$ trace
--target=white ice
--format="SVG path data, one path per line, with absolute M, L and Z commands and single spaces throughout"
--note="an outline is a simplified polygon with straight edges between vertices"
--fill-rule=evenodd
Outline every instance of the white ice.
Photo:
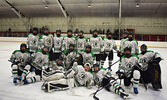
M 72 96 L 70 91 L 69 90 L 63 91 L 57 91 L 50 93 L 46 93 L 43 91 L 41 89 L 42 82 L 39 82 L 32 84 L 21 86 L 16 86 L 12 83 L 13 77 L 12 79 L 11 68 L 11 64 L 8 60 L 14 50 L 19 49 L 19 47 L 20 43 L 14 43 L 0 42 L 0 100 L 93 100 L 92 96 L 88 96 L 93 92 L 95 92 L 97 88 L 95 87 L 92 88 L 94 89 L 87 89 L 83 87 L 81 87 L 73 88 L 74 91 L 79 94 L 82 94 L 82 96 Z M 167 70 L 165 69 L 167 64 L 167 49 L 163 48 L 149 48 L 152 50 L 159 52 L 164 58 L 164 60 L 160 62 L 162 73 L 162 81 L 163 89 L 159 91 L 155 91 L 150 88 L 146 91 L 145 90 L 143 86 L 139 86 L 139 93 L 138 95 L 134 95 L 130 93 L 131 100 L 167 100 L 167 78 L 164 77 L 167 77 Z M 122 100 L 119 96 L 113 93 L 105 91 L 104 89 L 98 93 L 97 96 L 101 100 L 113 100 L 117 99 L 118 100 Z M 117 64 L 112 67 L 114 75 L 118 68 L 118 64 Z M 112 62 L 114 62 L 119 59 L 115 54 L 114 61 Z M 105 62 L 105 66 L 107 67 L 107 62 Z M 128 91 L 130 90 L 125 89 Z

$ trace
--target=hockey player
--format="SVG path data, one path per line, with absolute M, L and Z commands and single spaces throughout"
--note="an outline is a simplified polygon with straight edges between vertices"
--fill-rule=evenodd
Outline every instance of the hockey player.
M 83 31 L 79 31 L 78 33 L 78 37 L 76 39 L 76 48 L 79 53 L 81 52 L 81 50 L 85 49 L 86 45 L 87 45 L 88 39 L 82 35 L 85 33 Z
M 161 80 L 161 71 L 159 63 L 163 58 L 161 57 L 159 53 L 153 51 L 147 50 L 147 46 L 144 44 L 142 44 L 141 47 L 141 53 L 139 55 L 139 63 L 141 67 L 140 66 L 141 78 L 142 80 L 143 78 L 144 84 L 152 83 L 152 85 L 155 90 L 162 89 Z
M 44 33 L 45 34 L 41 35 L 41 48 L 43 48 L 45 46 L 49 48 L 49 52 L 53 46 L 53 35 L 49 33 L 49 32 L 48 28 L 44 28 Z
M 94 30 L 93 33 L 93 38 L 92 36 L 89 40 L 89 42 L 92 48 L 92 52 L 95 54 L 96 60 L 96 64 L 100 65 L 100 64 L 101 56 L 100 58 L 101 55 L 100 54 L 102 46 L 102 38 L 100 37 L 98 37 L 98 33 L 100 33 L 96 30 Z
M 94 86 L 93 75 L 91 73 L 90 68 L 91 70 L 90 64 L 88 63 L 85 64 L 84 67 L 80 65 L 75 64 L 76 63 L 75 61 L 74 66 L 72 68 L 74 72 L 75 84 L 77 86 L 87 86 L 85 87 L 89 89 L 92 88 L 93 84 Z
M 39 45 L 40 35 L 38 33 L 38 28 L 34 27 L 33 29 L 33 33 L 31 33 L 28 35 L 27 42 L 28 47 L 29 51 L 30 54 L 34 53 L 37 49 L 38 51 Z
M 77 62 L 74 62 L 73 67 L 70 69 L 65 71 L 64 76 L 62 73 L 60 74 L 61 73 L 57 74 L 56 72 L 55 77 L 59 78 L 51 81 L 49 81 L 44 83 L 43 88 L 46 92 L 50 92 L 55 91 L 65 90 L 69 89 L 70 86 L 68 85 L 71 85 L 71 87 L 78 86 L 85 86 L 89 89 L 93 86 L 94 82 L 93 81 L 93 76 L 89 71 L 90 68 L 88 67 L 90 67 L 89 64 L 85 64 L 85 66 L 84 67 L 80 65 L 77 64 Z M 75 78 L 75 82 L 74 80 Z
M 65 67 L 63 61 L 62 57 L 60 57 L 55 61 L 57 62 L 53 61 L 52 60 L 52 64 L 50 64 L 49 69 L 50 67 L 50 71 L 48 72 L 44 70 L 42 72 L 42 78 L 44 81 L 44 82 L 41 88 L 43 88 L 41 89 L 47 92 L 51 92 L 53 91 L 64 90 L 69 89 L 67 81 L 67 77 L 64 67 Z M 71 78 L 69 75 L 68 74 L 68 78 Z M 71 81 L 75 81 L 72 79 L 71 79 Z
M 63 49 L 61 50 L 65 50 L 68 49 L 70 44 L 74 44 L 72 45 L 76 46 L 76 38 L 72 35 L 73 33 L 73 31 L 69 29 L 68 31 L 67 29 L 67 35 L 68 36 L 64 37 L 63 42 Z
M 20 50 L 16 50 L 13 52 L 11 57 L 10 60 L 12 63 L 12 74 L 14 78 L 13 81 L 13 83 L 17 85 L 18 84 L 20 83 L 20 77 L 25 74 L 28 74 L 25 72 L 28 72 L 26 71 L 30 69 L 27 67 L 26 66 L 28 63 L 29 54 L 27 50 L 26 52 L 27 47 L 26 44 L 22 43 L 20 46 Z
M 92 68 L 94 63 L 95 57 L 95 56 L 93 52 L 90 50 L 92 49 L 90 45 L 88 45 L 87 44 L 86 49 L 82 50 L 80 54 L 82 55 L 83 63 L 83 65 L 87 63 L 89 63 Z
M 101 56 L 101 65 L 100 63 L 101 67 L 102 68 L 107 57 L 108 55 L 108 59 L 109 61 L 108 60 L 109 64 L 109 68 L 111 71 L 111 67 L 113 58 L 113 48 L 116 52 L 117 51 L 117 47 L 115 42 L 112 38 L 112 33 L 110 32 L 105 35 L 108 35 L 104 38 L 103 42 L 103 46 Z
M 63 58 L 65 62 L 65 67 L 66 65 L 67 69 L 70 69 L 72 66 L 74 61 L 76 61 L 76 57 L 80 56 L 79 55 L 77 51 L 76 52 L 74 44 L 70 44 L 69 47 L 70 48 L 63 51 L 63 57 L 65 58 Z
M 124 99 L 128 97 L 128 95 L 125 91 L 120 85 L 121 84 L 118 84 L 116 79 L 113 77 L 112 78 L 111 71 L 105 68 L 99 68 L 99 67 L 96 63 L 93 68 L 94 70 L 93 72 L 95 84 L 99 87 L 105 87 L 106 90 L 111 91 L 117 94 L 122 98 Z
M 27 68 L 30 68 L 26 70 L 26 72 L 24 73 L 27 73 L 22 75 L 21 81 L 21 84 L 28 84 L 40 81 L 41 79 L 42 74 L 42 70 L 44 70 L 48 71 L 49 69 L 48 65 L 49 61 L 49 56 L 48 51 L 49 53 L 49 48 L 47 47 L 43 47 L 43 49 L 41 50 L 37 50 L 36 53 L 34 53 L 31 57 L 30 65 L 26 65 Z M 32 68 L 36 69 L 35 70 L 35 76 L 33 77 L 28 77 L 27 74 Z
M 118 55 L 118 57 L 122 57 L 123 56 L 124 48 L 125 45 L 123 44 L 126 39 L 127 41 L 127 35 L 130 33 L 126 31 L 124 32 L 123 33 L 122 38 L 120 44 Z
M 139 53 L 138 42 L 134 39 L 133 38 L 133 33 L 131 31 L 128 35 L 128 39 L 124 41 L 123 45 L 126 46 L 123 48 L 128 47 L 130 47 L 132 49 L 131 52 L 133 54 L 138 55 Z
M 44 28 L 44 33 L 45 34 L 41 35 L 41 40 L 40 38 L 41 44 L 41 48 L 39 49 L 41 49 L 46 46 L 47 47 L 49 48 L 49 55 L 52 55 L 53 53 L 52 49 L 53 45 L 53 35 L 49 33 L 49 29 L 48 28 Z M 49 56 L 49 60 L 51 60 L 52 62 L 53 58 L 52 57 L 54 56 Z
M 138 60 L 139 58 L 135 55 L 131 54 L 131 48 L 127 47 L 124 49 L 124 56 L 122 56 L 120 62 L 119 67 L 120 73 L 119 71 L 118 75 L 120 79 L 124 79 L 124 85 L 126 86 L 130 86 L 131 82 L 133 83 L 133 89 L 135 94 L 138 94 L 138 87 L 140 76 L 140 72 L 136 69 L 138 69 L 137 64 L 138 66 Z
M 60 57 L 62 51 L 63 41 L 63 37 L 61 35 L 61 30 L 56 30 L 56 35 L 53 39 L 54 43 L 53 48 L 53 52 L 55 52 L 51 55 L 49 56 L 52 56 L 53 59 L 51 60 L 55 60 Z

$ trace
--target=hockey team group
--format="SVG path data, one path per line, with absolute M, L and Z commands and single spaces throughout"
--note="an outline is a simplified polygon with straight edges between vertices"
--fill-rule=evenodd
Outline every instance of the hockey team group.
M 147 49 L 147 45 L 142 44 L 139 51 L 138 42 L 134 38 L 133 33 L 125 31 L 122 35 L 122 40 L 121 40 L 119 49 L 118 50 L 114 39 L 112 39 L 112 33 L 110 32 L 106 33 L 106 37 L 102 37 L 98 36 L 99 31 L 94 30 L 92 35 L 89 39 L 85 37 L 83 31 L 79 31 L 75 37 L 72 30 L 67 30 L 67 36 L 61 36 L 61 30 L 56 30 L 56 33 L 54 35 L 50 34 L 48 28 L 45 28 L 43 33 L 41 36 L 38 32 L 38 28 L 34 27 L 32 33 L 29 33 L 26 44 L 24 43 L 20 44 L 20 49 L 14 51 L 11 56 L 9 61 L 13 64 L 11 66 L 13 78 L 13 83 L 16 85 L 24 85 L 29 84 L 40 81 L 44 82 L 40 88 L 46 92 L 60 91 L 82 86 L 91 89 L 93 85 L 98 87 L 98 89 L 103 88 L 114 93 L 118 95 L 124 99 L 128 98 L 128 92 L 125 91 L 121 85 L 123 85 L 128 88 L 132 88 L 134 94 L 139 94 L 138 87 L 139 83 L 144 85 L 143 86 L 147 89 L 149 85 L 153 90 L 157 90 L 162 89 L 161 80 L 161 71 L 159 63 L 163 59 L 159 53 Z M 115 77 L 111 74 L 112 70 L 112 66 L 117 63 L 119 63 L 118 70 L 116 74 L 118 78 Z M 115 52 L 120 59 L 114 63 L 113 61 Z M 108 61 L 108 66 L 107 68 L 103 65 L 107 57 Z M 123 80 L 124 84 L 119 84 L 118 79 Z M 34 73 L 30 77 L 29 73 Z

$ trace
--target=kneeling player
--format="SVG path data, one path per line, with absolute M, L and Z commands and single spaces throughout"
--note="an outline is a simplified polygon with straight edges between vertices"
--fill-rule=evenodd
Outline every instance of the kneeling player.
M 137 69 L 139 68 L 135 66 L 139 65 L 138 64 L 138 60 L 139 58 L 135 55 L 131 54 L 131 48 L 126 47 L 124 50 L 124 56 L 122 56 L 120 61 L 119 68 L 120 72 L 118 74 L 120 79 L 124 79 L 124 85 L 126 86 L 130 86 L 131 84 L 132 83 L 133 83 L 134 91 L 135 94 L 138 94 L 138 86 L 140 77 L 140 73 Z
M 140 66 L 141 78 L 142 80 L 143 78 L 144 84 L 152 83 L 152 85 L 155 90 L 162 89 L 161 80 L 161 71 L 159 63 L 163 58 L 161 57 L 159 53 L 153 51 L 147 50 L 147 46 L 145 44 L 141 45 L 141 53 L 139 55 L 139 63 L 141 67 Z
M 25 65 L 29 64 L 28 63 L 29 54 L 26 50 L 27 48 L 26 44 L 22 43 L 20 46 L 20 50 L 16 50 L 13 52 L 11 57 L 10 60 L 12 63 L 12 72 L 14 79 L 13 78 L 13 82 L 16 86 L 19 82 L 20 84 L 21 76 L 27 75 L 27 70 L 31 69 Z
M 114 92 L 120 96 L 120 97 L 124 99 L 128 97 L 128 95 L 125 91 L 120 85 L 121 84 L 118 84 L 116 79 L 113 77 L 112 78 L 111 71 L 107 70 L 109 69 L 101 68 L 101 70 L 97 64 L 96 64 L 92 67 L 94 68 L 94 72 L 93 72 L 95 84 L 99 86 L 97 87 L 105 87 L 106 90 Z
M 87 63 L 89 63 L 91 67 L 93 66 L 95 58 L 95 56 L 93 52 L 90 50 L 92 49 L 90 45 L 88 45 L 87 44 L 86 49 L 83 50 L 79 53 L 82 55 L 83 61 L 83 65 Z
M 22 84 L 28 84 L 40 81 L 41 80 L 41 76 L 42 70 L 47 70 L 49 69 L 48 65 L 49 59 L 49 53 L 48 55 L 49 48 L 47 47 L 45 47 L 41 50 L 36 50 L 38 51 L 34 54 L 32 54 L 31 61 L 30 65 L 25 66 L 32 69 L 28 70 L 27 71 L 27 72 L 33 69 L 35 70 L 35 76 L 31 77 L 27 77 L 26 73 L 25 76 L 24 74 L 21 80 L 22 82 Z

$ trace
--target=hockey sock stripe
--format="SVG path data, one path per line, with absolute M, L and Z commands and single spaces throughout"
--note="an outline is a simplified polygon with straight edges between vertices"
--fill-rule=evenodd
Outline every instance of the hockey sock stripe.
M 33 83 L 33 81 L 32 77 L 30 78 L 32 83 Z
M 26 77 L 27 73 L 25 72 L 22 73 L 25 74 Z
M 19 69 L 12 69 L 12 71 L 17 71 Z
M 16 72 L 12 72 L 12 74 L 19 74 Z
M 34 77 L 34 82 L 36 82 L 36 78 L 34 76 L 33 79 Z

